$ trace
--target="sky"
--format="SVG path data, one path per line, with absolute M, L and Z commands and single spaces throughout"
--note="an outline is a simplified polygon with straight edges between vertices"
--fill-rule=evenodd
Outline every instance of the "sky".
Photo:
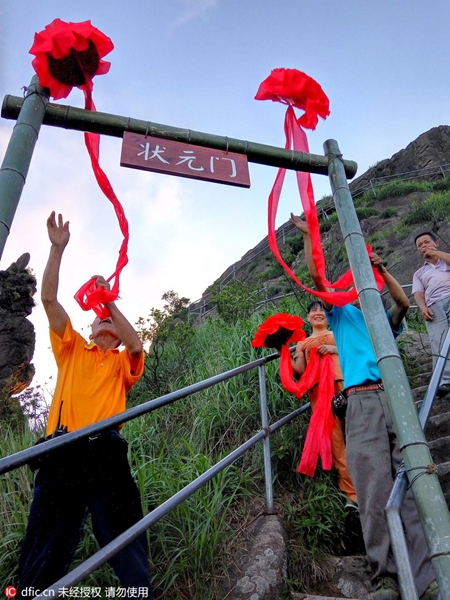
M 275 68 L 296 68 L 317 80 L 330 100 L 330 116 L 307 135 L 311 153 L 322 154 L 325 140 L 336 139 L 345 158 L 358 162 L 358 176 L 378 161 L 393 155 L 431 127 L 449 124 L 450 5 L 447 0 L 341 0 L 131 0 L 125 4 L 116 0 L 21 0 L 0 0 L 0 100 L 7 94 L 20 96 L 34 74 L 29 51 L 35 35 L 56 18 L 71 22 L 89 21 L 113 40 L 115 48 L 105 59 L 111 61 L 110 73 L 94 78 L 94 101 L 100 111 L 193 130 L 284 147 L 284 105 L 253 100 L 259 85 Z M 170 289 L 195 301 L 228 268 L 267 235 L 267 198 L 277 172 L 273 167 L 250 164 L 250 190 L 120 167 L 121 139 L 102 136 L 100 162 L 123 206 L 130 228 L 129 263 L 122 273 L 119 306 L 133 324 L 153 307 L 162 307 L 161 295 Z M 112 275 L 122 239 L 113 207 L 96 185 L 81 132 L 43 126 L 0 264 L 4 270 L 25 251 L 31 254 L 30 266 L 38 279 L 36 306 L 30 318 L 36 328 L 35 385 L 53 381 L 56 370 L 49 346 L 48 324 L 38 295 L 49 249 L 45 220 L 53 209 L 70 222 L 71 238 L 62 262 L 59 297 L 77 329 L 87 332 L 95 315 L 82 311 L 72 296 L 93 274 Z M 288 173 L 279 209 L 277 226 L 288 220 L 290 212 L 302 213 L 294 173 Z M 0 119 L 0 162 L 4 155 L 15 121 Z M 312 179 L 317 200 L 331 192 L 327 177 L 316 175 Z M 83 93 L 76 88 L 60 103 L 84 107 Z

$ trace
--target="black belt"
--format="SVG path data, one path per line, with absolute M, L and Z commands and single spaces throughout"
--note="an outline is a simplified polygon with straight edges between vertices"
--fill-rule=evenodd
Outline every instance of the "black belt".
M 378 390 L 384 390 L 384 386 L 382 382 L 377 382 L 379 383 L 375 383 L 357 386 L 350 387 L 344 390 L 343 394 L 347 397 L 361 391 Z

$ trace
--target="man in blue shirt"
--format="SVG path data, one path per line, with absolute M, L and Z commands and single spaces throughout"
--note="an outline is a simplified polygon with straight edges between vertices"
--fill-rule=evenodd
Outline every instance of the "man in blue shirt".
M 368 561 L 372 571 L 372 582 L 376 589 L 372 600 L 400 600 L 397 582 L 397 571 L 390 545 L 390 540 L 384 510 L 391 492 L 394 478 L 402 459 L 380 373 L 362 312 L 354 305 L 336 307 L 324 302 L 328 319 L 336 341 L 344 378 L 344 393 L 348 400 L 346 419 L 346 454 L 348 466 L 357 494 L 362 528 Z M 407 492 L 401 513 L 408 544 L 411 564 L 420 600 L 437 600 L 438 589 L 426 542 L 411 492 Z M 380 258 L 374 253 L 371 258 L 372 265 L 380 272 L 394 301 L 393 305 L 386 313 L 395 336 L 402 332 L 402 321 L 409 307 L 409 301 L 400 285 L 384 266 Z M 291 214 L 291 221 L 303 235 L 306 261 L 312 278 L 318 291 L 331 291 L 319 276 L 313 260 L 311 239 L 307 224 L 298 217 Z

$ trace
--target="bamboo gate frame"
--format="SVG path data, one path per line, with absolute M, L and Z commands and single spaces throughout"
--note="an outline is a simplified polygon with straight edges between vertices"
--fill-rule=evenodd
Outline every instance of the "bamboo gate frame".
M 365 320 L 380 370 L 406 470 L 427 542 L 431 559 L 436 573 L 442 600 L 450 600 L 450 516 L 436 473 L 428 473 L 423 477 L 415 477 L 419 471 L 426 472 L 426 466 L 433 463 L 401 359 L 390 329 L 373 275 L 365 244 L 347 181 L 356 174 L 357 164 L 353 161 L 344 160 L 335 139 L 324 142 L 325 156 L 302 153 L 256 143 L 177 128 L 120 116 L 49 103 L 49 91 L 39 85 L 38 76 L 34 76 L 24 99 L 7 95 L 3 101 L 2 118 L 17 119 L 0 171 L 0 257 L 3 251 L 25 182 L 34 149 L 42 124 L 121 137 L 125 130 L 203 146 L 245 154 L 250 162 L 319 174 L 328 174 L 338 217 Z M 406 563 L 405 577 L 400 576 L 400 588 L 404 599 L 416 600 L 417 594 L 411 587 L 411 572 Z M 113 418 L 69 434 L 66 439 L 75 440 L 112 425 Z M 48 442 L 56 448 L 65 443 L 65 436 Z M 263 423 L 262 437 L 268 436 L 267 427 Z M 41 450 L 37 447 L 29 450 L 37 456 Z

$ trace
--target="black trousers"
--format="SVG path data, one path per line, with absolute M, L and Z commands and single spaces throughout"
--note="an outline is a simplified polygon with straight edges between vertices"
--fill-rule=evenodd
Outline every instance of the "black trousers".
M 34 588 L 36 594 L 41 592 L 64 576 L 68 571 L 80 538 L 83 524 L 89 510 L 91 514 L 94 533 L 99 543 L 103 547 L 143 517 L 138 488 L 131 474 L 127 456 L 127 442 L 117 431 L 111 430 L 92 439 L 81 440 L 50 455 L 36 474 L 34 498 L 31 506 L 26 534 L 23 543 L 19 566 L 20 587 L 19 596 L 24 588 Z M 146 535 L 142 534 L 109 560 L 123 587 L 138 589 L 138 597 L 152 598 L 149 572 L 148 549 Z

